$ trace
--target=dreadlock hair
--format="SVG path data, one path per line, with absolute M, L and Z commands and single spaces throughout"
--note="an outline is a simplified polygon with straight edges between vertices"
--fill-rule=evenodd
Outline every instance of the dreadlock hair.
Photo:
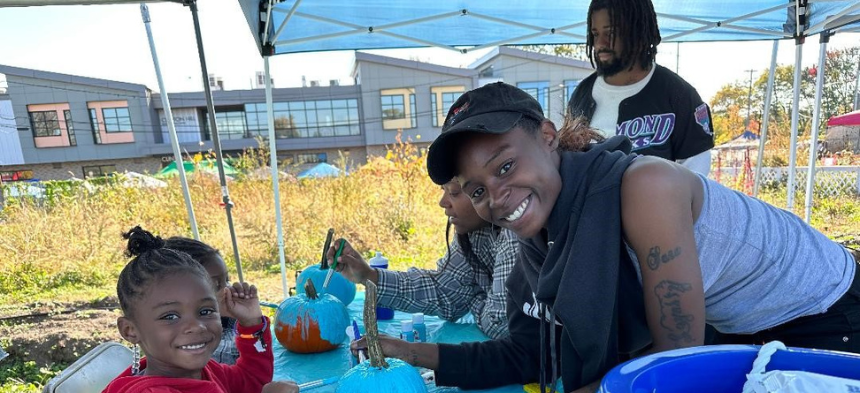
M 165 241 L 161 238 L 143 229 L 139 225 L 122 234 L 123 238 L 128 240 L 125 255 L 132 258 L 122 270 L 117 283 L 117 293 L 123 313 L 127 316 L 132 316 L 132 304 L 133 300 L 139 299 L 151 284 L 166 276 L 184 273 L 196 274 L 208 282 L 209 278 L 203 266 L 195 261 L 186 253 L 164 247 Z
M 657 47 L 661 41 L 661 36 L 659 30 L 655 11 L 651 0 L 592 0 L 587 13 L 587 33 L 586 52 L 592 66 L 595 67 L 594 52 L 594 38 L 592 34 L 592 16 L 594 12 L 605 9 L 608 11 L 611 25 L 613 29 L 612 39 L 619 38 L 623 45 L 623 51 L 618 55 L 622 61 L 628 61 L 631 69 L 636 62 L 644 69 L 649 69 L 654 61 L 657 53 Z
M 165 242 L 164 247 L 186 253 L 193 259 L 205 266 L 207 262 L 211 261 L 213 257 L 220 256 L 220 252 L 213 247 L 196 239 L 175 236 L 168 238 Z

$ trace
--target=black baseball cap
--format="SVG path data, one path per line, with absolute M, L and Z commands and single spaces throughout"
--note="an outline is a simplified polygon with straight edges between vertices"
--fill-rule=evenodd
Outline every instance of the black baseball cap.
M 471 132 L 490 134 L 503 134 L 512 129 L 517 122 L 525 116 L 541 122 L 545 119 L 542 108 L 536 99 L 524 91 L 514 86 L 499 81 L 464 93 L 450 108 L 440 134 L 430 146 L 427 159 L 428 173 L 433 182 L 440 185 L 447 183 L 455 176 L 459 148 L 458 137 Z

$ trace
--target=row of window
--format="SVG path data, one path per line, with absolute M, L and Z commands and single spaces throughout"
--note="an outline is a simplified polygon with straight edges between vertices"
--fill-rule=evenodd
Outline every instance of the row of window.
M 381 115 L 384 129 L 417 128 L 417 114 L 414 89 L 405 89 L 390 89 L 381 91 Z M 463 86 L 452 86 L 448 87 L 431 87 L 431 106 L 432 114 L 431 118 L 433 127 L 441 127 L 449 109 L 465 90 Z M 543 109 L 545 117 L 550 117 L 550 84 L 546 81 L 539 82 L 520 82 L 517 86 L 531 95 L 539 102 Z M 580 80 L 565 80 L 563 85 L 564 97 L 562 101 L 566 101 L 578 84 Z
M 340 100 L 325 100 L 282 102 L 273 103 L 274 127 L 276 138 L 305 138 L 343 136 L 352 136 L 360 134 L 360 119 L 357 99 L 344 99 Z M 261 136 L 268 136 L 268 116 L 265 103 L 245 104 L 244 118 L 248 121 L 246 126 L 248 137 Z M 221 114 L 215 117 L 218 121 L 219 135 L 221 135 Z M 238 116 L 235 125 L 238 130 Z
M 29 111 L 30 120 L 33 136 L 37 138 L 62 136 L 62 123 L 65 127 L 70 146 L 76 146 L 77 142 L 73 118 L 69 109 L 62 109 L 63 119 L 59 118 L 59 110 L 54 109 L 45 111 Z M 104 132 L 111 133 L 132 132 L 131 119 L 128 108 L 101 108 L 101 112 L 104 126 Z M 90 125 L 95 144 L 102 144 L 98 115 L 98 109 L 89 107 Z

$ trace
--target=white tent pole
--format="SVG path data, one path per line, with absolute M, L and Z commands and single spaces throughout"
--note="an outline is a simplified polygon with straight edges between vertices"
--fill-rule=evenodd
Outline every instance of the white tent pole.
M 811 137 L 809 162 L 808 166 L 806 190 L 805 201 L 805 214 L 804 218 L 807 223 L 810 223 L 813 198 L 813 191 L 815 180 L 815 170 L 817 155 L 817 143 L 819 131 L 822 94 L 824 81 L 826 58 L 826 51 L 831 33 L 829 31 L 825 31 L 820 34 L 820 48 L 818 68 L 816 76 L 816 82 L 815 103 L 813 111 L 813 119 L 810 133 Z
M 777 57 L 779 44 L 779 40 L 774 40 L 773 45 L 771 61 L 766 90 L 763 118 L 755 173 L 754 178 L 754 184 L 753 197 L 757 197 L 760 185 L 761 173 L 764 151 L 767 138 L 767 132 L 768 130 L 770 109 L 772 100 L 774 82 L 777 63 Z
M 860 109 L 860 56 L 858 56 L 858 61 L 857 70 L 855 74 L 855 79 L 854 96 L 853 105 L 852 107 L 854 111 Z
M 175 163 L 176 163 L 184 198 L 193 236 L 196 241 L 200 239 L 195 215 L 189 190 L 181 152 L 166 88 L 165 87 L 158 59 L 150 24 L 150 17 L 147 5 L 144 3 L 140 3 L 140 7 L 143 20 L 145 26 L 158 83 L 161 98 L 164 109 L 164 114 L 169 132 Z
M 274 125 L 273 102 L 269 57 L 264 55 L 265 90 L 267 113 L 267 120 L 269 144 L 270 164 L 273 190 L 277 233 L 277 240 L 282 283 L 282 288 L 285 298 L 289 297 L 288 288 L 286 278 L 286 272 L 283 229 L 279 187 L 279 174 L 277 154 L 276 139 Z
M 802 51 L 803 37 L 796 38 L 794 74 L 793 85 L 793 97 L 791 123 L 791 128 L 788 175 L 787 194 L 787 209 L 792 212 L 794 205 L 795 187 L 796 154 L 798 133 L 799 109 L 799 105 L 801 85 L 801 71 Z

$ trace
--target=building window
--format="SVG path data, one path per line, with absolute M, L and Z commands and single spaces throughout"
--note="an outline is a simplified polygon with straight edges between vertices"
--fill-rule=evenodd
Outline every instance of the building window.
M 42 111 L 38 112 L 29 112 L 34 137 L 42 137 L 61 136 L 61 131 L 58 116 L 56 111 Z
M 99 123 L 96 109 L 89 109 L 90 121 L 93 135 L 93 139 L 95 144 L 102 144 L 101 137 L 99 127 Z
M 565 80 L 564 83 L 564 102 L 565 102 L 569 101 L 574 91 L 580 82 L 580 80 Z
M 381 90 L 381 114 L 383 125 L 383 129 L 405 129 L 417 127 L 417 114 L 414 89 L 406 89 L 401 89 Z M 407 101 L 410 104 L 406 106 Z
M 227 111 L 221 112 L 216 110 L 216 125 L 219 135 L 222 140 L 227 139 L 242 139 L 250 137 L 247 132 L 248 128 L 246 124 L 246 115 L 244 111 Z M 207 112 L 204 127 L 204 140 L 211 140 L 210 124 Z
M 83 170 L 84 178 L 88 178 L 101 177 L 117 172 L 115 165 L 98 165 L 94 166 L 83 166 Z
M 34 175 L 32 170 L 19 170 L 17 171 L 0 171 L 0 181 L 5 182 L 9 182 L 29 180 L 33 179 Z
M 327 153 L 300 153 L 296 155 L 296 164 L 322 163 L 327 162 Z
M 68 135 L 70 146 L 77 146 L 74 127 L 74 123 L 72 119 L 71 112 L 70 110 L 64 110 L 63 115 L 64 113 L 64 119 Z
M 431 88 L 431 107 L 433 112 L 432 121 L 433 127 L 439 127 L 444 123 L 447 112 L 458 98 L 462 95 L 465 90 L 464 86 L 455 86 L 451 87 L 435 87 Z
M 413 128 L 417 128 L 417 116 L 416 103 L 416 99 L 414 94 L 410 94 L 409 97 L 410 103 L 411 123 L 411 127 Z
M 382 116 L 383 120 L 393 120 L 404 119 L 406 112 L 404 104 L 404 95 L 381 95 L 381 102 Z
M 495 66 L 491 65 L 490 66 L 483 69 L 479 72 L 479 78 L 493 78 L 494 76 L 494 67 Z
M 549 104 L 549 82 L 523 82 L 517 84 L 517 87 L 532 95 L 538 102 L 541 106 L 545 117 L 549 118 L 550 111 Z
M 274 125 L 276 138 L 307 138 L 341 136 L 352 136 L 360 134 L 360 123 L 357 99 L 344 99 L 340 100 L 326 100 L 279 102 L 273 103 Z M 251 136 L 257 136 L 268 137 L 268 117 L 265 103 L 245 104 L 245 113 L 247 125 Z
M 104 120 L 105 130 L 107 133 L 124 132 L 131 132 L 132 130 L 130 115 L 128 109 L 129 108 L 102 108 L 102 115 Z

